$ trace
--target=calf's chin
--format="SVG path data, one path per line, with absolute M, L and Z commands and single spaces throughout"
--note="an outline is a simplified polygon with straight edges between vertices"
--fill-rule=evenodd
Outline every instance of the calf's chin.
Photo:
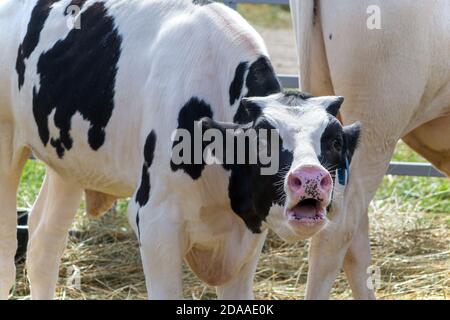
M 311 225 L 303 224 L 305 225 L 299 224 L 297 225 L 290 223 L 285 210 L 282 206 L 274 206 L 270 211 L 266 219 L 266 223 L 267 227 L 273 231 L 284 241 L 288 243 L 296 242 L 301 240 L 305 240 L 310 238 L 317 234 L 327 226 L 328 220 L 327 218 L 323 219 L 320 223 L 316 223 Z

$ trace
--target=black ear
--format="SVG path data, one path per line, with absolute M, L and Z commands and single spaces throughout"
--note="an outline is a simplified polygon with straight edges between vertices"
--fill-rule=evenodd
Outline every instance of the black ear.
M 228 190 L 232 209 L 236 214 L 242 218 L 248 228 L 254 233 L 260 233 L 263 219 L 259 216 L 255 207 L 253 198 L 252 175 L 252 169 L 250 165 L 244 164 L 237 164 L 236 157 L 231 165 L 227 160 L 233 159 L 236 155 L 236 149 L 228 150 L 224 149 L 225 161 L 223 165 L 226 170 L 231 170 L 231 173 Z M 215 121 L 210 118 L 201 118 L 199 125 L 203 131 L 211 129 L 219 129 L 225 137 L 230 138 L 235 138 L 240 134 L 245 133 L 246 129 L 251 128 L 251 124 L 242 125 Z M 225 144 L 225 147 L 229 144 Z
M 347 126 L 344 127 L 344 135 L 346 151 L 346 154 L 348 158 L 349 162 L 350 162 L 357 147 L 359 142 L 361 130 L 361 124 L 360 122 L 356 122 L 351 125 Z
M 262 106 L 260 105 L 256 102 L 251 99 L 245 98 L 244 97 L 241 101 L 241 105 L 242 104 L 252 120 L 253 121 L 255 121 L 262 113 Z
M 324 105 L 328 113 L 329 113 L 333 116 L 336 117 L 344 101 L 344 98 L 341 96 L 336 96 L 338 97 L 333 97 L 327 100 L 326 99 L 325 105 Z

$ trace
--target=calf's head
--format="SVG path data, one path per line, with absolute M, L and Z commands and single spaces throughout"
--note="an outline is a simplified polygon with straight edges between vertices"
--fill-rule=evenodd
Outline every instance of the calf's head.
M 268 170 L 274 163 L 262 164 L 259 160 L 255 163 L 248 163 L 253 148 L 247 148 L 244 162 L 227 165 L 231 172 L 229 194 L 232 208 L 253 232 L 259 232 L 264 221 L 282 238 L 287 241 L 294 241 L 311 237 L 322 229 L 328 221 L 327 214 L 331 207 L 334 190 L 337 184 L 343 185 L 347 184 L 349 165 L 357 145 L 360 133 L 360 123 L 344 127 L 337 121 L 336 116 L 343 101 L 343 97 L 313 97 L 306 94 L 294 92 L 284 92 L 265 97 L 243 99 L 242 104 L 252 119 L 251 123 L 244 125 L 217 122 L 210 119 L 202 119 L 203 129 L 217 129 L 226 135 L 231 136 L 237 140 L 244 135 L 248 138 L 247 147 L 251 145 L 252 136 L 248 134 L 250 130 L 255 132 L 257 143 L 256 153 L 260 154 L 263 150 L 272 160 L 276 159 L 276 166 L 274 170 Z

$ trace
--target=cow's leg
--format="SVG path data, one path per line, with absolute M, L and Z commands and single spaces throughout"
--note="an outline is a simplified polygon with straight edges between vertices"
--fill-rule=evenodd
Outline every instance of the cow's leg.
M 29 241 L 27 255 L 27 267 L 31 290 L 31 295 L 32 299 L 53 299 L 57 282 L 60 262 L 61 257 L 67 241 L 68 231 L 78 208 L 83 190 L 78 186 L 66 181 L 55 172 L 48 167 L 46 176 L 39 195 L 31 212 L 29 220 Z
M 183 223 L 179 214 L 180 209 L 169 202 L 164 202 L 159 205 L 151 205 L 152 199 L 143 207 L 139 207 L 136 203 L 135 199 L 131 199 L 129 207 L 129 219 L 138 237 L 140 244 L 140 249 L 148 294 L 149 299 L 159 300 L 174 299 L 181 299 L 183 294 L 182 289 L 182 268 L 183 258 L 185 254 Z
M 336 276 L 342 266 L 348 249 L 350 258 L 356 247 L 352 242 L 355 237 L 355 243 L 361 244 L 360 225 L 367 214 L 368 206 L 385 173 L 396 143 L 410 124 L 410 120 L 417 116 L 424 97 L 424 91 L 430 84 L 427 60 L 429 47 L 416 39 L 428 39 L 426 28 L 420 28 L 421 23 L 428 24 L 429 15 L 424 15 L 422 10 L 427 10 L 427 6 L 408 11 L 408 19 L 398 19 L 398 10 L 383 8 L 382 29 L 392 32 L 378 32 L 365 27 L 367 19 L 366 10 L 371 3 L 366 1 L 321 1 L 317 9 L 324 34 L 323 38 L 331 81 L 335 94 L 345 96 L 345 102 L 341 111 L 343 120 L 347 125 L 358 119 L 362 124 L 362 133 L 361 142 L 352 160 L 349 184 L 346 186 L 344 201 L 336 201 L 332 221 L 325 230 L 312 239 L 310 251 L 310 265 L 307 288 L 307 298 L 327 299 Z M 361 280 L 368 277 L 364 266 L 368 264 L 368 252 L 360 259 L 354 260 L 358 267 L 347 268 L 353 287 L 360 288 L 357 297 L 371 297 L 370 293 Z M 410 77 L 412 65 L 415 69 L 415 77 Z M 404 53 L 414 51 L 422 54 L 406 55 Z M 417 61 L 417 56 L 424 57 L 424 60 Z M 413 28 L 414 32 L 404 32 Z M 367 245 L 361 245 L 360 250 Z M 347 19 L 350 14 L 353 18 Z
M 17 248 L 17 229 L 16 231 L 17 219 L 16 195 L 21 173 L 24 165 L 29 154 L 29 150 L 25 148 L 18 148 L 14 146 L 14 131 L 11 124 L 0 122 L 0 203 L 1 207 L 0 214 L 0 299 L 7 299 L 11 288 L 14 283 L 15 277 L 15 267 L 14 258 Z
M 448 176 L 450 176 L 450 143 L 447 138 L 450 134 L 450 117 L 441 117 L 424 124 L 415 129 L 402 139 L 412 148 L 427 159 Z M 367 299 L 374 298 L 374 293 L 367 287 L 368 269 L 370 262 L 370 248 L 368 232 L 368 222 L 367 215 L 364 215 L 362 220 L 354 235 L 344 260 L 344 269 L 348 278 L 352 290 L 353 296 L 357 299 Z
M 267 234 L 267 232 L 262 233 L 264 234 L 259 235 L 260 238 L 251 257 L 249 257 L 248 261 L 241 269 L 236 277 L 228 283 L 224 285 L 217 287 L 216 290 L 219 299 L 226 300 L 250 300 L 254 299 L 253 287 L 254 277 L 257 266 L 259 259 Z
M 373 294 L 366 285 L 368 277 L 367 270 L 370 263 L 370 252 L 367 231 L 360 228 L 366 224 L 368 206 L 375 193 L 377 188 L 383 177 L 389 164 L 397 139 L 376 139 L 369 143 L 370 136 L 363 134 L 362 142 L 352 161 L 349 184 L 346 186 L 344 199 L 341 192 L 335 194 L 335 207 L 333 213 L 332 221 L 327 228 L 312 238 L 309 255 L 309 266 L 306 299 L 328 299 L 332 287 L 338 273 L 341 269 L 347 254 L 347 266 L 346 270 L 353 288 L 356 288 L 355 297 L 368 299 L 373 298 Z
M 356 229 L 346 254 L 345 257 L 343 267 L 351 288 L 354 299 L 371 300 L 376 299 L 373 290 L 368 286 L 369 268 L 371 261 L 368 217 L 366 213 L 362 218 L 358 228 Z

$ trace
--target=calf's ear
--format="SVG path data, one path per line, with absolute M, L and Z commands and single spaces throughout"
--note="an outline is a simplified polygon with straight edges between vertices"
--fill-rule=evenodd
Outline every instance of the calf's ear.
M 340 96 L 319 96 L 317 97 L 309 98 L 308 101 L 315 103 L 321 106 L 331 115 L 335 117 L 337 116 L 340 109 L 344 101 L 344 97 Z
M 348 161 L 352 161 L 351 160 L 355 151 L 358 146 L 360 138 L 361 130 L 361 124 L 360 122 L 356 122 L 351 125 L 347 126 L 344 127 L 344 135 L 346 151 L 346 155 L 348 159 Z
M 343 103 L 344 99 L 342 96 L 335 96 L 337 97 L 332 97 L 332 98 L 328 100 L 325 106 L 328 113 L 335 117 L 337 116 L 340 109 Z
M 255 100 L 250 98 L 244 98 L 241 100 L 241 104 L 243 105 L 251 120 L 254 121 L 260 116 L 264 107 Z
M 234 159 L 233 163 L 229 164 L 227 161 L 223 164 L 226 169 L 230 169 L 231 171 L 228 190 L 232 209 L 245 223 L 248 228 L 254 233 L 260 233 L 263 219 L 258 214 L 255 207 L 253 199 L 252 174 L 251 167 L 245 164 L 236 164 L 236 160 L 231 157 L 235 157 L 234 150 L 224 150 L 225 160 Z M 240 134 L 245 133 L 246 129 L 251 128 L 251 124 L 243 125 L 215 121 L 209 118 L 204 118 L 200 120 L 200 124 L 203 131 L 214 129 L 218 130 L 222 133 L 224 138 L 235 138 Z M 228 145 L 226 142 L 224 147 Z

